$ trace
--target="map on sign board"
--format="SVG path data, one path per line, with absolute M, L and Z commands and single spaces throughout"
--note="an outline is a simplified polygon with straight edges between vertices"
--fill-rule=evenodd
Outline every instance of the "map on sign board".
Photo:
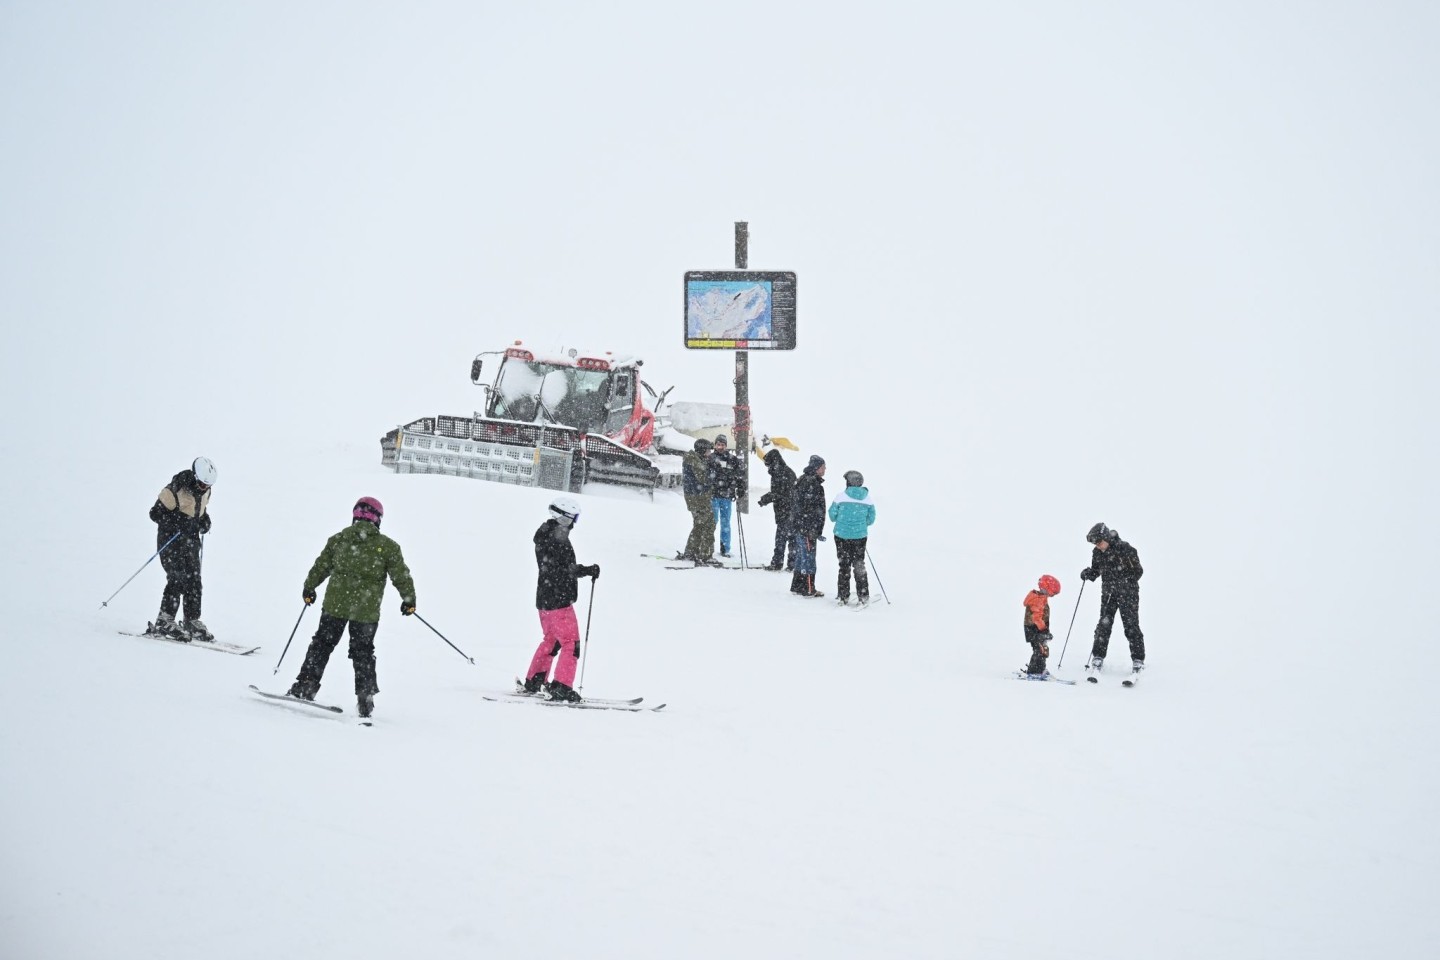
M 751 271 L 690 271 L 685 276 L 685 342 L 687 347 L 699 349 L 793 349 L 795 345 L 795 274 Z

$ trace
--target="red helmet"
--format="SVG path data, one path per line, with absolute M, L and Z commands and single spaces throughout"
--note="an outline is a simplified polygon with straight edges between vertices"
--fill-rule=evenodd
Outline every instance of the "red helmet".
M 1057 578 L 1049 574 L 1039 577 L 1038 586 L 1040 590 L 1050 596 L 1057 596 L 1061 591 L 1061 585 Z

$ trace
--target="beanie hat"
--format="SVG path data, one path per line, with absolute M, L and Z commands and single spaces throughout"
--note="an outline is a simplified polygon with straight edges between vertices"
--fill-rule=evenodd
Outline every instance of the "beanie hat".
M 825 460 L 818 455 L 812 455 L 809 459 L 808 465 L 810 469 L 815 469 L 825 465 Z
M 704 453 L 708 451 L 713 447 L 709 440 L 701 439 L 697 439 L 694 444 L 694 450 L 699 453 Z
M 723 445 L 728 446 L 728 439 L 725 433 L 720 433 L 715 438 L 713 442 L 714 445 Z
M 352 518 L 372 522 L 378 527 L 383 517 L 383 507 L 377 499 L 370 497 L 362 497 L 356 503 L 352 511 Z

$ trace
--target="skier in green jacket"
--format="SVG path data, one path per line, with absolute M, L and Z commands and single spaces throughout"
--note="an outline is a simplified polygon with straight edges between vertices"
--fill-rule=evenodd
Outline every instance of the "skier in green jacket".
M 288 692 L 290 696 L 313 701 L 330 656 L 348 626 L 359 714 L 369 718 L 378 688 L 374 642 L 387 575 L 401 596 L 401 613 L 408 616 L 416 612 L 414 584 L 398 543 L 379 532 L 384 509 L 377 499 L 364 496 L 354 505 L 351 525 L 330 538 L 306 577 L 302 595 L 306 604 L 314 604 L 318 585 L 329 578 L 319 625 L 297 678 Z

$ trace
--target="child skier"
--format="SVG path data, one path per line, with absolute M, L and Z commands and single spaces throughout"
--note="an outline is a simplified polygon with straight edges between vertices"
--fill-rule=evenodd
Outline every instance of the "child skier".
M 578 595 L 578 578 L 588 576 L 598 580 L 600 569 L 598 565 L 578 565 L 569 534 L 581 515 L 579 504 L 570 497 L 557 497 L 549 506 L 551 517 L 542 523 L 533 537 L 538 572 L 536 602 L 542 629 L 542 639 L 531 660 L 523 686 L 526 692 L 539 693 L 543 687 L 552 699 L 578 702 L 582 698 L 573 688 L 580 652 L 580 637 L 577 618 L 573 605 Z M 553 680 L 546 682 L 551 666 L 558 654 Z
M 1050 616 L 1048 599 L 1060 593 L 1061 585 L 1055 577 L 1047 574 L 1040 577 L 1036 588 L 1028 593 L 1023 602 L 1025 610 L 1023 623 L 1026 642 L 1031 646 L 1032 656 L 1025 670 L 1026 674 L 1033 676 L 1049 676 L 1046 666 L 1049 651 L 1048 644 L 1053 637 L 1048 628 Z

